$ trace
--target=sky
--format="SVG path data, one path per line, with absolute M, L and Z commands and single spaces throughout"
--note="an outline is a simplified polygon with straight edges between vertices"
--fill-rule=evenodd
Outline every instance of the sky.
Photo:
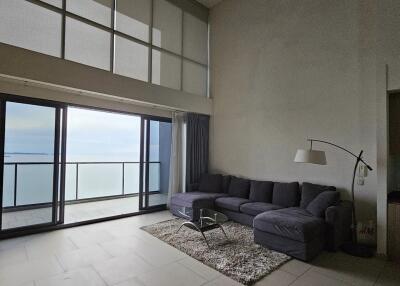
M 67 162 L 84 161 L 103 161 L 107 162 L 114 161 L 118 162 L 127 161 L 139 161 L 140 149 L 140 117 L 138 116 L 115 113 L 71 107 L 68 107 L 67 138 Z M 22 159 L 27 160 L 35 160 L 39 157 L 50 159 L 54 151 L 54 132 L 55 108 L 7 102 L 6 117 L 6 138 L 5 142 L 6 160 L 18 161 Z M 158 157 L 158 122 L 151 122 L 151 153 L 153 158 Z M 34 153 L 35 155 L 30 155 L 26 153 Z M 18 157 L 15 153 L 19 153 Z

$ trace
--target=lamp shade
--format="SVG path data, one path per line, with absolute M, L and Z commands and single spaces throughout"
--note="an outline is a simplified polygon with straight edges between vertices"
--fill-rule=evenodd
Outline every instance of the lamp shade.
M 303 163 L 309 163 L 313 164 L 326 165 L 326 158 L 325 153 L 324 151 L 314 150 L 308 150 L 298 149 L 295 157 L 294 162 Z

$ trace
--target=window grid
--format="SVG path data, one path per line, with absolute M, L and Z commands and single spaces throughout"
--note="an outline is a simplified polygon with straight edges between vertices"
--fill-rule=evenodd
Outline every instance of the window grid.
M 110 72 L 114 73 L 115 57 L 115 39 L 116 35 L 145 46 L 149 49 L 148 83 L 152 83 L 152 49 L 173 55 L 179 58 L 181 63 L 181 70 L 180 77 L 181 81 L 180 90 L 183 91 L 183 61 L 185 60 L 196 64 L 206 68 L 208 78 L 208 65 L 183 56 L 184 28 L 184 23 L 183 19 L 184 15 L 184 11 L 180 8 L 182 12 L 182 24 L 181 31 L 182 35 L 181 40 L 181 54 L 153 45 L 152 41 L 154 5 L 154 0 L 151 0 L 151 8 L 149 30 L 149 43 L 124 33 L 116 30 L 116 0 L 112 0 L 111 19 L 111 27 L 101 24 L 66 10 L 66 0 L 63 0 L 62 4 L 62 8 L 59 8 L 39 0 L 25 0 L 27 1 L 45 8 L 62 14 L 62 33 L 61 58 L 65 60 L 65 40 L 66 20 L 67 16 L 80 21 L 84 23 L 111 33 L 110 54 Z M 208 82 L 207 84 L 207 91 L 208 89 Z

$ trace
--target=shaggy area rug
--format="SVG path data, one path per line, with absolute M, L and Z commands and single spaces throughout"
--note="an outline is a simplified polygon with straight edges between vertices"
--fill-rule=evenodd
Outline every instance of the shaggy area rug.
M 251 285 L 279 267 L 291 258 L 287 255 L 274 251 L 268 249 L 254 243 L 252 228 L 230 221 L 223 224 L 223 227 L 227 235 L 229 240 L 227 241 L 221 230 L 217 229 L 212 230 L 205 233 L 210 246 L 208 247 L 201 234 L 184 226 L 177 234 L 178 229 L 184 220 L 182 219 L 173 219 L 143 227 L 142 229 L 199 261 L 213 268 L 227 276 L 237 281 L 246 285 Z

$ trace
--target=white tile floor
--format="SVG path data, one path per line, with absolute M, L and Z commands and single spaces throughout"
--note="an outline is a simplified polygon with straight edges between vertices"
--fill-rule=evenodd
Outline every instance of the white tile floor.
M 131 213 L 139 211 L 139 196 L 129 197 L 109 200 L 72 204 L 65 204 L 65 216 L 64 220 L 66 224 L 117 215 Z M 40 208 L 38 209 L 27 210 L 11 212 L 7 212 L 3 214 L 3 228 L 6 229 L 49 222 L 51 220 L 52 212 L 51 208 Z M 167 199 L 165 194 L 153 194 L 149 196 L 149 205 L 154 205 L 165 204 Z
M 199 285 L 206 286 L 234 286 L 240 284 L 228 278 L 141 230 L 139 227 L 172 218 L 171 214 L 165 211 L 145 215 L 45 233 L 0 241 L 0 286 L 7 286 L 93 286 L 97 285 L 138 286 L 186 285 L 193 286 Z M 311 265 L 297 260 L 292 260 L 257 283 L 256 286 L 280 286 L 284 285 L 305 286 L 321 285 L 325 286 L 336 285 L 400 285 L 400 266 L 378 258 L 368 259 L 355 258 L 340 253 L 322 253 Z

